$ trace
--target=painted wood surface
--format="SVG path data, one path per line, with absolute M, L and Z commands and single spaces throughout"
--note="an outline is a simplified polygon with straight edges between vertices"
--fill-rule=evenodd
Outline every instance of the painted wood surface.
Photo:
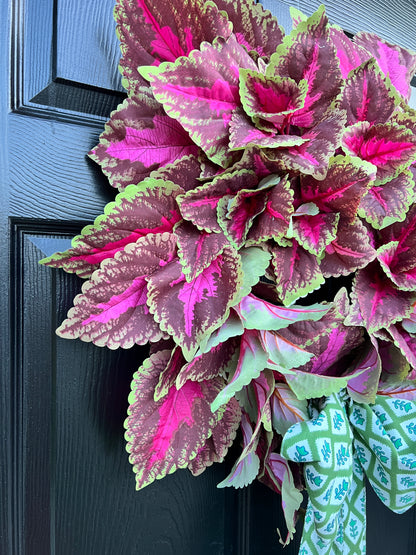
M 112 19 L 112 1 L 48 0 L 0 0 L 1 13 L 5 15 L 0 21 L 0 120 L 2 135 L 0 143 L 1 230 L 0 245 L 2 256 L 0 287 L 1 313 L 0 434 L 2 445 L 0 452 L 0 553 L 7 555 L 209 555 L 249 555 L 296 554 L 298 541 L 282 551 L 275 529 L 283 524 L 278 498 L 258 483 L 245 492 L 215 489 L 232 465 L 234 452 L 225 465 L 214 466 L 197 479 L 183 470 L 137 493 L 134 488 L 134 477 L 124 447 L 123 429 L 130 379 L 145 354 L 142 348 L 113 352 L 76 341 L 59 340 L 54 333 L 80 287 L 79 279 L 38 265 L 38 259 L 62 245 L 87 222 L 91 222 L 115 194 L 97 167 L 85 155 L 95 145 L 106 118 L 123 97 L 117 72 L 118 50 Z M 329 16 L 352 33 L 360 29 L 374 30 L 393 41 L 416 48 L 414 2 L 342 2 L 333 0 L 327 3 Z M 416 553 L 415 512 L 397 518 L 371 499 L 369 521 L 369 554 Z M 288 2 L 273 2 L 274 12 L 288 18 Z M 310 13 L 320 2 L 298 2 L 296 6 Z

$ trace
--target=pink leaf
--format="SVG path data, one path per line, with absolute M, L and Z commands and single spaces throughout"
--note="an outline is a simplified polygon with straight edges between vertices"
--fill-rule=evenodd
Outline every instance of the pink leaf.
M 220 37 L 212 44 L 204 43 L 201 47 L 201 51 L 192 51 L 187 59 L 181 58 L 174 64 L 161 65 L 159 69 L 153 69 L 149 72 L 153 93 L 156 99 L 162 103 L 167 113 L 176 119 L 189 133 L 193 141 L 202 148 L 210 160 L 224 167 L 230 162 L 231 158 L 228 148 L 229 132 L 229 124 L 233 112 L 240 104 L 238 89 L 238 68 L 256 69 L 255 63 L 243 47 L 238 44 L 233 35 L 226 41 Z
M 131 162 L 141 162 L 145 168 L 152 167 L 155 163 L 159 166 L 164 166 L 173 161 L 187 155 L 194 154 L 198 154 L 198 148 L 191 140 L 187 132 L 174 120 L 166 116 L 160 116 L 156 115 L 153 119 L 153 128 L 136 129 L 129 127 L 125 127 L 125 138 L 116 143 L 111 143 L 107 149 L 109 155 L 122 160 L 128 160 Z
M 114 349 L 120 347 L 129 348 L 136 344 L 144 344 L 150 341 L 157 341 L 162 338 L 163 334 L 150 313 L 147 305 L 148 287 L 145 279 L 160 267 L 161 262 L 165 263 L 170 260 L 175 249 L 175 241 L 171 234 L 166 233 L 146 236 L 134 243 L 127 245 L 123 251 L 119 251 L 113 259 L 106 260 L 83 287 L 83 293 L 74 298 L 74 306 L 69 312 L 67 318 L 56 331 L 61 337 L 77 338 Z
M 137 91 L 141 85 L 146 83 L 137 70 L 142 66 L 157 64 L 164 61 L 174 61 L 180 56 L 187 56 L 192 49 L 198 48 L 203 41 L 212 42 L 216 36 L 229 37 L 232 28 L 226 16 L 220 13 L 217 7 L 214 3 L 207 4 L 200 0 L 175 0 L 161 4 L 152 0 L 118 0 L 115 10 L 115 16 L 118 34 L 121 44 L 122 58 L 120 62 L 121 72 L 125 78 L 124 83 L 130 94 Z
M 229 309 L 240 288 L 241 262 L 239 255 L 233 250 L 227 248 L 215 260 L 194 279 L 188 282 L 183 274 L 179 261 L 176 259 L 162 267 L 148 279 L 149 305 L 151 311 L 163 330 L 167 331 L 182 348 L 185 356 L 189 360 L 196 350 L 200 341 L 223 323 L 227 317 Z
M 402 126 L 392 123 L 377 124 L 372 126 L 367 122 L 360 122 L 346 129 L 343 138 L 343 147 L 346 152 L 358 157 L 373 164 L 377 167 L 377 179 L 382 181 L 395 176 L 401 171 L 407 168 L 416 159 L 416 138 L 410 129 L 406 129 Z
M 196 457 L 222 416 L 222 410 L 214 415 L 210 409 L 210 404 L 221 386 L 223 380 L 219 379 L 202 382 L 187 382 L 179 391 L 173 386 L 165 396 L 158 401 L 154 401 L 153 394 L 160 374 L 164 369 L 170 357 L 170 351 L 161 351 L 149 357 L 135 374 L 132 384 L 132 391 L 129 397 L 129 415 L 126 421 L 128 448 L 136 476 L 137 489 L 144 487 L 153 481 L 188 465 L 190 461 Z
M 318 259 L 300 246 L 297 241 L 293 240 L 291 245 L 287 247 L 274 246 L 271 251 L 273 256 L 272 262 L 278 293 L 284 305 L 287 306 L 297 299 L 318 288 L 324 281 L 319 265 Z
M 362 47 L 374 57 L 384 74 L 389 77 L 392 83 L 403 97 L 408 100 L 410 96 L 410 81 L 416 71 L 416 54 L 406 49 L 399 46 L 390 44 L 372 33 L 358 32 L 354 38 L 354 42 L 358 45 Z
M 72 240 L 72 248 L 62 253 L 57 253 L 40 261 L 46 265 L 63 268 L 68 272 L 74 272 L 85 278 L 90 276 L 103 260 L 114 257 L 116 253 L 124 249 L 126 245 L 148 235 L 172 231 L 174 225 L 181 219 L 176 201 L 177 195 L 183 191 L 179 186 L 160 180 L 149 178 L 137 186 L 132 185 L 117 196 L 115 201 L 108 204 L 105 208 L 105 213 L 97 218 L 93 225 L 86 226 L 79 235 Z

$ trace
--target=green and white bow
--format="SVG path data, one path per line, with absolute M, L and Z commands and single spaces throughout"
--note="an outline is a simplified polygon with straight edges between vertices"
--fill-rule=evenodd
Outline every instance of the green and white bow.
M 374 405 L 358 404 L 342 393 L 330 395 L 322 411 L 310 408 L 311 420 L 297 423 L 288 430 L 283 440 L 281 454 L 289 460 L 304 463 L 304 474 L 309 498 L 299 555 L 365 554 L 365 495 L 364 474 L 366 474 L 374 490 L 383 503 L 396 513 L 403 513 L 416 502 L 416 402 L 377 396 Z

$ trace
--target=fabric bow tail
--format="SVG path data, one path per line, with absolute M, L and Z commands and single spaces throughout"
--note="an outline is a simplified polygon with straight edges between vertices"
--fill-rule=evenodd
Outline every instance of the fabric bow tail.
M 365 473 L 375 492 L 385 505 L 395 512 L 403 513 L 416 503 L 416 404 L 411 401 L 377 396 L 375 404 L 371 405 L 355 403 L 343 393 L 331 395 L 320 412 L 315 408 L 310 409 L 311 420 L 298 423 L 290 428 L 283 439 L 281 454 L 289 460 L 304 463 L 304 476 L 309 497 L 299 555 L 306 555 L 360 555 L 365 552 L 366 500 L 364 478 Z
M 283 440 L 281 454 L 290 460 L 304 463 L 304 476 L 309 497 L 300 551 L 300 555 L 315 554 L 322 555 L 343 553 L 356 554 L 365 552 L 365 493 L 362 468 L 353 452 L 353 434 L 349 423 L 346 409 L 340 395 L 333 394 L 327 400 L 323 410 L 311 409 L 312 420 L 297 423 L 288 430 Z

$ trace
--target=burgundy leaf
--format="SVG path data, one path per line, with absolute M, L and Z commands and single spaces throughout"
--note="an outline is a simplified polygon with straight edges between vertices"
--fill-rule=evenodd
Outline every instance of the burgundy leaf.
M 186 156 L 154 171 L 149 176 L 155 179 L 161 179 L 165 181 L 171 181 L 181 187 L 185 191 L 191 190 L 199 186 L 200 184 L 199 178 L 201 174 L 201 164 L 195 156 Z
M 271 161 L 273 161 L 280 170 L 295 170 L 305 174 L 314 176 L 317 179 L 323 179 L 326 175 L 330 158 L 334 155 L 336 150 L 340 145 L 345 126 L 346 115 L 344 111 L 334 109 L 328 111 L 327 115 L 318 123 L 313 127 L 302 134 L 301 138 L 305 141 L 302 145 L 265 150 L 265 155 Z
M 200 450 L 197 455 L 188 465 L 188 469 L 196 476 L 200 475 L 206 468 L 216 462 L 222 462 L 234 440 L 241 421 L 241 410 L 237 401 L 233 397 L 225 407 L 224 413 L 221 419 L 213 429 L 212 434 L 206 441 L 204 445 Z
M 374 261 L 365 268 L 357 272 L 353 290 L 356 296 L 361 314 L 364 320 L 365 325 L 369 333 L 379 330 L 381 328 L 387 328 L 406 317 L 412 312 L 412 293 L 398 290 L 382 271 L 378 263 Z
M 324 256 L 320 263 L 321 271 L 325 277 L 338 277 L 342 275 L 348 275 L 358 269 L 363 268 L 376 257 L 376 252 L 371 244 L 369 232 L 358 218 L 351 223 L 342 219 L 339 221 L 337 232 L 337 237 L 326 247 Z
M 406 215 L 405 221 L 401 224 L 396 224 L 387 228 L 384 234 L 385 238 L 389 237 L 391 241 L 383 245 L 378 251 L 378 258 L 382 267 L 386 273 L 399 289 L 410 292 L 415 291 L 416 283 L 416 205 L 414 204 Z
M 244 169 L 234 171 L 225 173 L 216 177 L 211 181 L 184 195 L 178 198 L 180 210 L 184 218 L 191 221 L 198 229 L 210 232 L 223 232 L 217 220 L 217 207 L 220 200 L 225 197 L 229 197 L 235 194 L 242 189 L 255 189 L 258 184 L 259 179 L 253 171 Z
M 344 374 L 346 369 L 344 365 L 338 363 L 344 355 L 350 354 L 353 349 L 360 345 L 363 339 L 362 329 L 356 327 L 349 327 L 339 322 L 338 325 L 329 331 L 327 334 L 321 335 L 313 342 L 308 345 L 307 349 L 316 356 L 304 366 L 300 370 L 315 374 L 340 376 Z
M 306 80 L 308 87 L 304 107 L 298 110 L 291 118 L 291 124 L 303 128 L 311 128 L 322 121 L 324 115 L 341 91 L 342 80 L 335 48 L 330 40 L 329 33 L 328 20 L 322 5 L 308 20 L 303 22 L 286 38 L 284 42 L 271 57 L 271 63 L 267 69 L 266 75 L 271 78 L 275 76 L 292 78 L 298 85 L 302 80 Z
M 279 134 L 274 125 L 270 123 L 262 124 L 261 128 L 255 126 L 253 122 L 242 110 L 237 108 L 233 113 L 230 122 L 230 129 L 229 148 L 235 151 L 255 146 L 261 148 L 279 148 L 304 145 L 308 140 L 296 135 L 284 134 Z
M 217 215 L 219 224 L 230 241 L 236 248 L 240 248 L 244 245 L 247 234 L 255 218 L 263 212 L 267 205 L 270 188 L 274 186 L 276 180 L 268 178 L 255 190 L 245 189 L 240 189 L 233 198 L 222 197 L 217 206 Z
M 405 291 L 416 291 L 416 265 L 415 261 L 413 266 L 404 271 L 400 271 L 400 267 L 398 261 L 400 257 L 400 251 L 403 252 L 398 241 L 394 241 L 385 245 L 384 245 L 377 251 L 378 253 L 377 257 L 381 266 L 387 275 L 396 286 L 399 289 Z M 414 253 L 412 258 L 415 258 Z
M 339 214 L 326 213 L 314 215 L 306 215 L 299 217 L 293 217 L 293 236 L 304 249 L 316 256 L 321 256 L 327 245 L 336 238 L 339 218 Z
M 164 61 L 174 61 L 180 56 L 187 56 L 192 49 L 199 48 L 202 41 L 213 41 L 215 37 L 220 36 L 228 37 L 231 32 L 231 27 L 225 14 L 221 14 L 214 2 L 206 3 L 201 0 L 187 0 L 183 1 L 173 0 L 168 3 L 161 4 L 152 0 L 118 0 L 114 13 L 117 24 L 117 29 L 122 55 L 120 63 L 121 72 L 125 78 L 123 84 L 130 94 L 136 92 L 139 85 L 145 83 L 138 70 L 139 66 L 156 65 Z
M 150 274 L 158 269 L 161 263 L 166 263 L 171 259 L 176 247 L 173 235 L 168 233 L 150 235 L 126 246 L 124 250 L 117 253 L 114 258 L 104 261 L 101 266 L 84 285 L 81 294 L 74 298 L 74 307 L 69 310 L 68 317 L 57 330 L 58 335 L 69 338 L 79 338 L 85 341 L 90 341 L 99 346 L 107 346 L 112 349 L 120 347 L 129 348 L 136 344 L 144 344 L 150 341 L 158 341 L 164 335 L 150 313 L 147 305 L 148 289 L 146 280 Z
M 181 369 L 186 363 L 181 350 L 177 345 L 172 350 L 171 355 L 164 369 L 160 372 L 159 379 L 156 385 L 154 393 L 154 400 L 158 401 L 169 393 L 170 389 L 175 385 L 176 379 Z
M 317 258 L 303 249 L 297 241 L 293 240 L 291 246 L 285 247 L 275 246 L 271 248 L 272 256 L 272 264 L 278 293 L 284 305 L 287 306 L 299 298 L 318 288 L 324 282 L 324 278 L 321 272 Z
M 374 180 L 376 172 L 374 166 L 358 159 L 347 156 L 336 156 L 330 160 L 327 173 L 325 178 L 321 180 L 317 180 L 310 176 L 306 175 L 301 177 L 301 194 L 303 202 L 312 202 L 316 204 L 322 212 L 340 212 L 344 220 L 347 220 L 351 222 L 355 219 L 361 198 L 365 195 L 372 181 Z
M 203 382 L 188 381 L 179 391 L 173 386 L 165 397 L 154 402 L 153 393 L 161 373 L 169 361 L 170 351 L 162 351 L 148 358 L 139 370 L 135 373 L 129 398 L 130 405 L 126 422 L 129 458 L 136 474 L 136 488 L 141 489 L 155 480 L 173 472 L 178 468 L 184 468 L 194 459 L 212 433 L 222 416 L 222 410 L 212 414 L 209 405 L 222 385 L 222 378 Z
M 277 47 L 282 41 L 284 36 L 284 32 L 282 27 L 278 25 L 276 18 L 267 10 L 265 10 L 261 3 L 257 3 L 253 0 L 216 0 L 216 4 L 220 10 L 226 11 L 229 19 L 233 26 L 233 31 L 236 36 L 237 41 L 248 49 L 256 51 L 259 56 L 269 56 L 274 53 Z
M 390 225 L 395 222 L 403 220 L 413 200 L 414 192 L 414 180 L 410 171 L 403 171 L 396 177 L 381 185 L 371 187 L 367 195 L 361 199 L 359 215 L 377 229 L 381 229 Z
M 363 48 L 354 42 L 347 36 L 342 28 L 336 25 L 331 25 L 330 30 L 330 34 L 331 40 L 335 47 L 338 59 L 339 59 L 340 67 L 343 79 L 347 79 L 350 72 L 359 66 L 364 62 L 370 59 L 371 55 Z
M 213 347 L 206 353 L 195 356 L 193 360 L 188 363 L 184 364 L 179 373 L 176 380 L 176 386 L 179 390 L 187 380 L 200 381 L 207 380 L 223 374 L 226 369 L 232 364 L 238 352 L 239 338 L 233 337 Z
M 233 112 L 240 104 L 238 89 L 238 68 L 257 69 L 254 62 L 243 47 L 232 36 L 226 41 L 220 38 L 215 40 L 213 44 L 203 43 L 200 51 L 192 51 L 188 58 L 180 58 L 173 64 L 163 64 L 158 68 L 153 69 L 148 73 L 154 95 L 158 101 L 162 103 L 167 113 L 176 119 L 189 133 L 193 141 L 200 146 L 210 159 L 225 168 L 231 160 L 228 150 L 229 124 Z
M 388 88 L 384 77 L 381 73 L 377 64 L 374 59 L 370 59 L 351 72 L 346 81 L 345 87 L 343 88 L 340 107 L 346 110 L 347 114 L 347 125 L 351 125 L 361 121 L 366 121 L 371 124 L 384 123 L 388 121 L 394 110 L 396 105 L 399 101 L 399 97 Z
M 373 164 L 377 167 L 377 180 L 382 182 L 394 177 L 409 166 L 416 158 L 416 138 L 410 129 L 406 129 L 402 126 L 392 123 L 388 123 L 372 125 L 367 122 L 360 122 L 347 128 L 343 136 L 342 145 L 345 152 L 358 157 Z
M 72 240 L 72 248 L 62 253 L 56 253 L 42 260 L 41 263 L 50 266 L 63 268 L 66 272 L 74 272 L 84 278 L 89 277 L 102 261 L 113 257 L 128 244 L 136 242 L 139 238 L 156 233 L 171 232 L 174 226 L 181 218 L 176 200 L 177 195 L 184 191 L 180 187 L 170 182 L 148 178 L 137 186 L 132 185 L 117 196 L 115 201 L 108 204 L 103 215 L 97 217 L 93 225 L 86 226 L 79 235 Z
M 277 181 L 275 176 L 273 176 L 275 183 L 273 187 L 267 194 L 267 200 L 265 209 L 255 218 L 248 232 L 246 240 L 246 246 L 261 243 L 269 239 L 279 240 L 287 231 L 293 210 L 293 193 L 291 189 L 289 180 L 286 176 Z
M 182 221 L 175 228 L 175 233 L 178 243 L 178 253 L 184 275 L 188 281 L 192 281 L 218 257 L 229 242 L 223 233 L 210 233 L 200 230 L 190 222 Z
M 188 361 L 196 351 L 200 341 L 223 323 L 228 315 L 229 309 L 238 293 L 241 285 L 241 261 L 239 255 L 233 250 L 227 247 L 214 261 L 193 280 L 188 282 L 183 274 L 179 260 L 175 259 L 160 268 L 158 272 L 148 277 L 148 303 L 151 311 L 162 329 L 172 335 L 176 343 L 182 347 L 185 357 Z

